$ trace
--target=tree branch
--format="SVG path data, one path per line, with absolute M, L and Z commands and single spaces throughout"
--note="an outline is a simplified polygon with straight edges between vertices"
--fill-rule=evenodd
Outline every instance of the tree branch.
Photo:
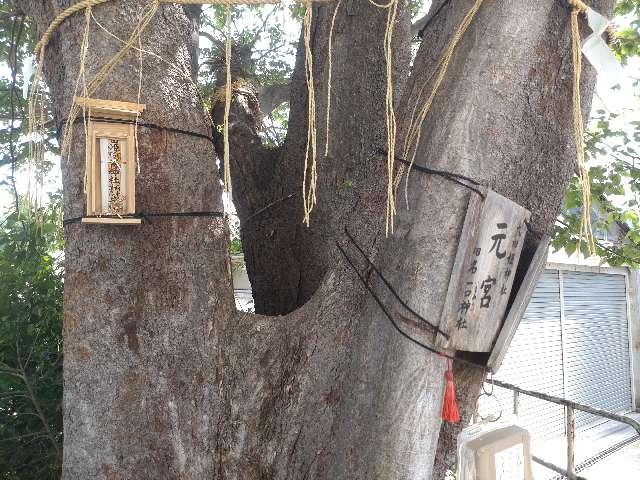
M 274 109 L 281 104 L 289 100 L 290 90 L 290 85 L 288 81 L 286 84 L 281 84 L 261 86 L 258 92 L 258 96 L 261 110 L 263 115 L 267 116 L 271 114 Z
M 199 62 L 199 30 L 201 23 L 201 19 L 202 5 L 183 5 L 183 9 L 192 26 L 191 44 L 189 45 L 189 49 L 191 69 L 192 76 L 194 81 L 197 81 Z
M 223 41 L 216 38 L 212 35 L 204 30 L 199 30 L 198 35 L 203 37 L 209 40 L 212 44 L 218 48 L 222 48 L 222 47 L 224 43 Z
M 425 30 L 441 11 L 451 0 L 434 0 L 428 13 L 418 20 L 412 24 L 411 29 L 411 34 L 412 38 L 417 39 L 421 39 Z
M 57 456 L 60 457 L 60 449 L 58 442 L 50 428 L 50 426 L 45 414 L 40 405 L 40 403 L 34 389 L 30 382 L 26 373 L 21 364 L 20 367 L 22 375 L 22 380 L 26 388 L 31 401 L 43 426 L 47 436 L 56 452 Z

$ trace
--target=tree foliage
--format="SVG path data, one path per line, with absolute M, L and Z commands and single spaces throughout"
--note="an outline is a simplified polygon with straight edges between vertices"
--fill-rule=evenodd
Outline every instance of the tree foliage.
M 591 192 L 592 219 L 596 235 L 599 239 L 595 253 L 605 261 L 614 266 L 625 265 L 636 267 L 640 264 L 640 230 L 638 194 L 640 187 L 640 122 L 635 119 L 637 109 L 628 108 L 613 112 L 597 106 L 592 115 L 585 137 L 586 155 L 589 167 Z M 581 187 L 578 178 L 574 177 L 567 192 L 560 218 L 553 231 L 552 246 L 556 249 L 563 249 L 570 255 L 580 248 L 582 255 L 589 256 L 586 242 L 581 241 L 579 236 L 582 205 Z M 616 22 L 624 26 L 618 29 L 611 46 L 622 63 L 626 65 L 640 53 L 640 0 L 624 0 L 617 3 Z M 621 80 L 636 89 L 638 80 L 631 78 Z M 612 231 L 614 235 L 606 235 Z
M 60 214 L 55 202 L 46 207 L 31 211 L 13 212 L 6 217 L 0 229 L 0 339 L 0 478 L 21 480 L 59 478 L 62 431 L 61 399 L 62 395 L 62 270 L 59 258 L 61 254 Z

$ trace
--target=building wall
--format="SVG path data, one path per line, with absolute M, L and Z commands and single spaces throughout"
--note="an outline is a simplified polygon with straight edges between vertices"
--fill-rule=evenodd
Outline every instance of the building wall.
M 631 300 L 629 307 L 629 323 L 632 364 L 632 368 L 634 397 L 634 404 L 636 411 L 640 411 L 640 271 L 631 269 L 629 277 L 629 285 L 628 287 Z

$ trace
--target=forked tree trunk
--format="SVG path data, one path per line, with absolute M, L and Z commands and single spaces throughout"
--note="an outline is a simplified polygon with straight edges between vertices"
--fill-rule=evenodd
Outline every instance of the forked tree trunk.
M 234 312 L 225 226 L 219 219 L 189 218 L 146 220 L 141 227 L 68 226 L 66 230 L 65 327 L 65 416 L 64 479 L 149 479 L 427 479 L 442 478 L 457 428 L 444 429 L 437 456 L 444 362 L 399 337 L 337 252 L 334 241 L 344 244 L 343 228 L 347 227 L 384 271 L 399 292 L 423 317 L 439 319 L 470 192 L 436 177 L 410 175 L 407 211 L 401 196 L 395 234 L 386 240 L 383 231 L 386 160 L 378 152 L 385 144 L 383 39 L 386 13 L 363 1 L 342 3 L 334 31 L 332 128 L 330 154 L 319 158 L 319 202 L 309 230 L 301 226 L 300 188 L 306 129 L 306 93 L 300 54 L 292 83 L 290 128 L 285 144 L 279 152 L 264 152 L 237 102 L 232 138 L 234 181 L 254 290 L 265 313 L 291 313 L 276 318 Z M 571 64 L 568 10 L 555 0 L 532 2 L 487 0 L 460 45 L 424 128 L 416 162 L 469 175 L 532 210 L 532 227 L 543 232 L 552 225 L 573 167 L 574 150 L 571 131 Z M 137 205 L 140 211 L 221 210 L 220 189 L 210 143 L 196 138 L 141 129 Z M 181 7 L 164 5 L 143 37 L 143 47 L 179 65 L 181 73 L 145 56 L 142 102 L 147 104 L 146 121 L 202 132 L 210 131 L 193 84 L 187 81 L 192 25 Z M 429 26 L 409 77 L 409 24 L 404 3 L 395 28 L 394 54 L 399 130 L 404 131 L 422 85 L 432 80 L 434 68 L 454 28 L 470 6 L 471 0 L 450 0 Z M 58 122 L 68 109 L 77 72 L 83 17 L 79 14 L 64 22 L 47 51 L 47 74 Z M 316 7 L 313 40 L 319 120 L 319 152 L 324 144 L 323 124 L 328 26 L 333 6 Z M 62 161 L 66 217 L 82 214 L 83 138 L 79 127 L 71 157 Z M 137 93 L 138 55 L 130 55 L 96 97 L 135 101 Z M 94 8 L 97 18 L 121 37 L 127 37 L 142 7 L 122 0 Z M 457 369 L 461 408 L 469 416 L 481 381 L 479 374 Z M 91 75 L 118 45 L 93 29 L 88 64 Z M 21 1 L 24 11 L 35 18 L 40 33 L 63 5 L 42 7 L 42 2 Z M 297 193 L 260 216 L 253 213 L 292 193 Z M 585 74 L 585 112 L 594 80 Z M 608 15 L 613 1 L 604 0 L 592 5 Z M 371 287 L 382 293 L 379 282 L 371 278 Z M 530 235 L 528 249 L 538 242 Z M 270 256 L 260 259 L 263 246 Z

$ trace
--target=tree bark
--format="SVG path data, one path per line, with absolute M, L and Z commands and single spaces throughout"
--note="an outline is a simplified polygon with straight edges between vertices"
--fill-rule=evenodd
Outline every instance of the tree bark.
M 345 2 L 337 17 L 334 33 L 333 93 L 330 153 L 319 157 L 319 199 L 309 230 L 301 225 L 301 176 L 306 137 L 306 91 L 301 53 L 291 83 L 290 126 L 284 146 L 273 152 L 263 147 L 236 97 L 231 150 L 235 201 L 240 214 L 249 274 L 263 313 L 288 315 L 273 317 L 237 313 L 233 308 L 225 225 L 219 220 L 196 218 L 146 220 L 141 227 L 68 226 L 65 254 L 65 419 L 64 478 L 407 479 L 442 478 L 458 428 L 445 428 L 438 452 L 444 361 L 400 338 L 335 249 L 346 225 L 408 303 L 428 319 L 439 319 L 470 192 L 443 179 L 411 173 L 408 189 L 409 211 L 399 198 L 395 234 L 385 240 L 383 230 L 386 160 L 377 152 L 386 145 L 384 109 L 385 69 L 382 48 L 387 13 L 365 2 Z M 568 10 L 555 0 L 486 2 L 462 40 L 424 127 L 416 161 L 431 167 L 466 174 L 532 210 L 532 228 L 543 232 L 552 226 L 575 160 L 571 129 L 571 63 Z M 206 140 L 142 129 L 140 133 L 141 174 L 137 177 L 137 204 L 142 211 L 221 210 L 220 190 L 210 145 Z M 409 76 L 410 26 L 405 3 L 401 7 L 394 34 L 394 79 L 397 97 L 400 144 L 422 84 L 432 81 L 434 69 L 455 27 L 470 6 L 471 0 L 451 0 L 429 25 Z M 202 132 L 210 129 L 192 83 L 174 71 L 145 58 L 142 102 L 147 104 L 145 120 Z M 63 23 L 47 52 L 47 76 L 58 120 L 64 117 L 73 93 L 83 21 L 79 14 Z M 163 6 L 143 39 L 144 47 L 179 64 L 183 73 L 191 71 L 189 54 L 194 25 L 178 6 Z M 324 118 L 327 38 L 333 5 L 314 6 L 313 48 L 319 120 Z M 62 161 L 66 217 L 78 216 L 83 210 L 82 184 L 84 153 L 81 129 L 77 129 L 75 149 Z M 135 102 L 137 91 L 137 55 L 130 55 L 97 96 Z M 122 37 L 126 37 L 141 9 L 132 1 L 97 6 L 95 15 Z M 457 366 L 459 399 L 466 417 L 471 412 L 482 376 Z M 117 46 L 113 41 L 92 33 L 89 64 L 92 74 Z M 63 4 L 42 10 L 42 2 L 22 1 L 24 10 L 35 17 L 40 33 Z M 586 113 L 594 78 L 587 66 L 583 91 Z M 391 299 L 374 278 L 369 283 L 395 314 Z M 406 321 L 402 328 L 429 343 L 432 337 Z M 609 15 L 613 0 L 601 0 L 592 6 Z M 319 153 L 324 145 L 323 121 L 319 121 Z M 538 240 L 531 236 L 526 247 L 531 250 Z M 256 216 L 264 206 L 285 199 Z
M 141 226 L 109 226 L 74 224 L 65 227 L 64 384 L 64 446 L 63 479 L 212 478 L 214 474 L 213 456 L 218 399 L 216 363 L 218 328 L 234 314 L 226 226 L 222 218 L 189 217 L 145 219 Z M 136 208 L 141 212 L 222 211 L 221 192 L 216 173 L 211 142 L 199 138 L 140 127 L 139 132 L 140 171 L 136 180 Z M 145 122 L 210 134 L 211 128 L 191 79 L 191 55 L 193 25 L 180 6 L 163 5 L 142 38 L 143 47 L 176 65 L 172 68 L 145 55 L 141 103 L 146 103 Z M 79 48 L 84 27 L 84 15 L 78 13 L 62 23 L 46 50 L 46 78 L 51 92 L 56 124 L 67 116 L 79 67 Z M 69 158 L 62 158 L 65 218 L 83 215 L 84 138 L 82 125 L 75 128 L 75 142 Z M 101 98 L 136 102 L 140 69 L 138 52 L 130 53 L 94 96 Z M 146 2 L 110 2 L 93 9 L 98 21 L 120 38 L 127 39 Z M 88 78 L 122 45 L 92 24 L 87 62 Z M 39 36 L 58 12 L 75 2 L 46 2 L 21 2 L 22 9 L 35 16 Z

